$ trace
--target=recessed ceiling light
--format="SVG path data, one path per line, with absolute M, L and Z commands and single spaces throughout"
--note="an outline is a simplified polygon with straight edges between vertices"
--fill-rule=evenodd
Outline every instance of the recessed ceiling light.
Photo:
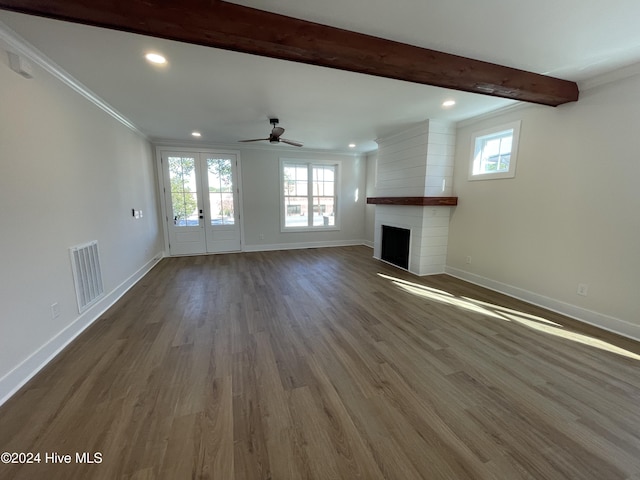
M 356 146 L 356 144 L 352 143 L 351 142 L 348 146 L 350 147 L 348 148 L 355 148 Z
M 457 103 L 453 100 L 447 100 L 442 103 L 443 108 L 444 107 L 450 107 L 456 104 Z
M 155 64 L 162 65 L 167 63 L 167 61 L 165 57 L 157 53 L 148 53 L 144 56 L 148 61 Z
M 194 131 L 190 134 L 194 137 L 201 137 L 201 133 L 197 131 Z

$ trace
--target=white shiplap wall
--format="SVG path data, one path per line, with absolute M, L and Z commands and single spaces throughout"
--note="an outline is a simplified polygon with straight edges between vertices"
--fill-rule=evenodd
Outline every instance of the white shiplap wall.
M 379 146 L 378 153 L 376 195 L 380 197 L 393 196 L 424 196 L 427 163 L 428 131 L 428 122 L 424 122 L 405 131 L 376 140 Z
M 378 154 L 376 195 L 381 197 L 390 196 L 450 196 L 452 191 L 452 185 L 455 139 L 455 125 L 450 123 L 429 120 L 399 133 L 378 139 Z M 443 179 L 446 185 L 443 191 Z
M 445 122 L 441 122 L 430 120 L 427 150 L 427 158 L 425 190 L 424 196 L 451 196 L 453 191 L 452 187 L 456 134 L 455 124 Z

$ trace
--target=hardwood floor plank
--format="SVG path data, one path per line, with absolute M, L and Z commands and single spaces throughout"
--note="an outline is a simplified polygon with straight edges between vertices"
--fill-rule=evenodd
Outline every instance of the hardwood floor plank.
M 287 403 L 287 397 L 281 381 L 276 361 L 271 348 L 270 334 L 265 332 L 256 333 L 256 379 L 260 410 L 265 433 L 266 447 L 270 467 L 273 477 L 286 479 L 302 478 L 307 467 L 306 460 L 303 456 L 296 456 L 300 449 L 292 433 L 293 425 Z
M 235 354 L 233 380 L 233 412 L 234 470 L 236 479 L 248 480 L 272 478 L 262 413 L 256 381 L 256 370 L 254 366 L 256 362 L 255 346 L 245 352 Z
M 196 440 L 194 434 L 196 430 L 195 423 L 199 416 L 195 414 L 174 417 L 172 423 L 167 446 L 159 473 L 159 478 L 197 478 L 195 475 L 197 466 L 194 464 L 199 455 L 199 446 L 195 442 Z
M 234 478 L 234 441 L 232 379 L 231 375 L 220 379 L 214 379 L 205 395 L 207 399 L 205 409 L 198 414 L 195 424 L 194 438 L 198 445 L 198 451 L 195 460 L 195 478 Z
M 354 421 L 324 368 L 320 364 L 313 354 L 308 358 L 309 364 L 314 380 L 311 384 L 310 388 L 317 406 L 325 415 L 327 424 L 326 428 L 332 441 L 337 455 L 343 478 L 382 479 L 383 475 L 376 462 L 369 447 L 367 440 L 356 427 Z
M 337 456 L 322 415 L 318 410 L 308 387 L 293 388 L 289 393 L 289 407 L 293 420 L 293 429 L 300 445 L 305 452 L 312 478 L 331 480 L 338 480 L 343 478 L 337 464 Z

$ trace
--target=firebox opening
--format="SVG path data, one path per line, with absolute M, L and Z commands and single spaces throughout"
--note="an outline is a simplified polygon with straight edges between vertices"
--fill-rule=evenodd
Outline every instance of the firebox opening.
M 382 225 L 381 259 L 404 269 L 408 269 L 409 263 L 410 229 Z

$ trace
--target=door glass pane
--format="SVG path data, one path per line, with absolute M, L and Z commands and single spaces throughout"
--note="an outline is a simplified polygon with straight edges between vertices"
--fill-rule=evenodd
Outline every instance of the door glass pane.
M 233 182 L 232 159 L 211 158 L 207 158 L 209 194 L 209 203 L 211 215 L 211 225 L 233 225 L 235 222 L 235 211 L 233 193 Z
M 169 156 L 168 159 L 171 190 L 173 221 L 175 226 L 199 226 L 199 221 L 197 199 L 197 188 L 195 168 L 195 158 L 189 157 Z

